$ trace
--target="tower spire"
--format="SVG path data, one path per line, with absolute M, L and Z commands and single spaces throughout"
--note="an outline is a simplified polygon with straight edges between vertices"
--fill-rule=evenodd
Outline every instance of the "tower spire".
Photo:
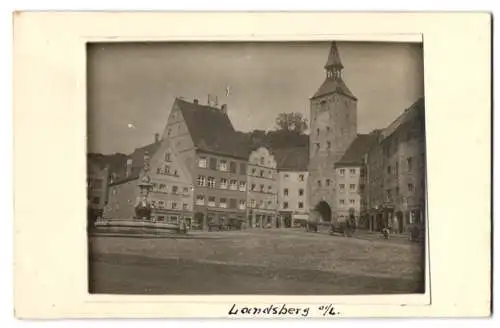
M 331 44 L 330 50 L 327 61 L 324 67 L 326 71 L 327 75 L 327 78 L 334 78 L 336 79 L 341 77 L 341 72 L 344 67 L 340 59 L 340 58 L 335 40 Z

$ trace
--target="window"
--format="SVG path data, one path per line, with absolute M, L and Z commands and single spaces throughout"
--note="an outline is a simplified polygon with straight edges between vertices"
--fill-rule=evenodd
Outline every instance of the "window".
M 345 184 L 339 184 L 339 186 L 340 192 L 344 192 L 345 188 Z
M 412 161 L 412 157 L 408 157 L 410 158 L 407 158 L 408 171 L 411 172 L 412 170 L 412 163 L 413 165 Z
M 232 179 L 230 181 L 230 189 L 233 190 L 237 190 L 237 181 L 238 180 Z
M 289 178 L 289 174 L 285 174 L 284 177 L 284 179 L 288 179 Z
M 187 187 L 183 187 L 183 193 L 185 194 L 189 193 L 189 188 Z
M 213 207 L 215 206 L 215 197 L 213 196 L 209 196 L 208 199 L 208 206 Z
M 344 205 L 345 204 L 345 200 L 344 199 L 340 199 L 339 201 L 340 205 Z
M 251 208 L 255 208 L 256 206 L 256 201 L 253 199 L 251 199 L 250 202 L 250 206 Z
M 187 203 L 183 203 L 183 210 L 188 210 L 188 204 Z
M 301 201 L 298 202 L 298 207 L 299 209 L 303 209 L 304 207 L 304 203 Z
M 387 191 L 386 189 L 387 198 L 388 200 L 392 200 L 392 194 L 390 189 L 388 189 Z
M 330 186 L 330 179 L 326 179 L 326 186 Z
M 265 163 L 265 159 L 262 155 L 262 157 L 260 157 L 260 165 L 264 165 Z
M 169 165 L 165 165 L 164 168 L 164 174 L 168 174 L 166 175 L 170 174 L 170 167 Z
M 166 185 L 164 184 L 160 184 L 159 187 L 159 191 L 165 193 L 166 191 Z
M 355 184 L 351 184 L 350 183 L 349 188 L 351 192 L 355 191 L 356 187 L 356 185 Z
M 395 193 L 396 197 L 399 197 L 400 191 L 399 185 L 397 188 L 396 186 Z
M 220 184 L 220 188 L 223 189 L 227 189 L 228 185 L 228 180 L 225 178 L 221 178 Z
M 288 196 L 288 192 L 289 192 L 288 188 L 286 188 L 283 190 L 284 196 Z
M 167 134 L 169 137 L 171 134 L 171 129 L 168 129 Z
M 172 160 L 170 159 L 171 157 L 170 153 L 166 152 L 168 153 L 165 153 L 165 160 L 166 162 L 170 162 Z
M 256 173 L 256 169 L 254 168 L 252 168 L 252 175 L 255 175 Z
M 271 208 L 272 202 L 273 201 L 267 201 L 266 208 Z
M 414 185 L 411 183 L 409 183 L 408 186 L 408 191 L 413 192 L 414 190 Z
M 318 187 L 321 187 L 322 183 L 321 185 L 321 180 L 317 180 L 317 183 Z
M 283 202 L 283 208 L 286 209 L 288 208 L 288 202 Z
M 239 200 L 239 208 L 240 210 L 244 210 L 245 208 L 245 200 Z
M 177 201 L 176 203 L 175 201 L 171 203 L 172 210 L 173 209 L 177 209 Z
M 301 174 L 299 176 L 299 181 L 304 181 L 304 176 L 305 175 Z
M 229 202 L 229 208 L 232 208 L 233 209 L 237 207 L 237 203 L 236 199 L 230 199 Z
M 246 175 L 247 171 L 247 168 L 246 163 L 240 163 L 240 175 Z
M 215 188 L 216 184 L 215 178 L 213 177 L 209 177 L 208 176 L 207 183 L 208 188 Z
M 198 166 L 201 168 L 207 168 L 207 158 L 205 157 L 200 157 L 198 161 Z
M 351 175 L 355 175 L 356 173 L 356 169 L 351 169 L 349 170 L 350 174 Z
M 345 169 L 340 169 L 339 172 L 340 176 L 344 176 L 345 174 Z
M 262 170 L 260 170 L 260 177 L 264 177 L 264 171 Z
M 390 164 L 387 168 L 387 173 L 390 174 L 391 172 L 391 168 Z
M 320 130 L 318 127 L 316 131 L 318 133 L 316 133 L 318 137 L 320 134 Z
M 159 166 L 156 171 L 157 174 L 161 174 L 161 169 Z
M 224 172 L 228 171 L 227 161 L 225 160 L 220 160 L 219 165 L 219 169 L 220 171 L 224 171 Z
M 264 186 L 262 183 L 260 186 L 260 192 L 264 192 Z
M 331 148 L 331 142 L 329 141 L 327 141 L 327 149 L 330 150 Z
M 320 143 L 316 143 L 316 151 L 319 151 L 320 149 Z
M 236 167 L 237 167 L 236 163 L 231 161 L 229 167 L 230 172 L 232 173 L 236 173 Z
M 219 205 L 220 208 L 227 208 L 227 203 L 226 198 L 220 198 Z
M 399 169 L 399 165 L 398 164 L 400 163 L 396 162 L 395 167 L 395 175 L 398 175 Z
M 327 133 L 331 132 L 330 131 L 330 127 L 328 125 L 326 128 Z
M 251 184 L 251 189 L 249 190 L 254 191 L 256 187 L 256 185 L 255 184 Z
M 203 195 L 197 195 L 196 198 L 196 205 L 204 205 L 205 203 L 205 196 Z
M 349 202 L 352 206 L 353 205 L 355 204 L 355 200 L 354 199 L 350 199 Z
M 199 175 L 197 179 L 197 185 L 200 186 L 205 186 L 206 184 L 206 177 L 201 175 Z
M 273 177 L 272 171 L 270 169 L 268 172 L 268 178 L 272 179 Z
M 264 208 L 264 201 L 262 200 L 259 201 L 259 206 L 257 207 L 261 208 Z
M 272 187 L 270 184 L 268 187 L 268 192 L 271 193 L 272 193 Z
M 246 184 L 245 182 L 241 182 L 240 180 L 239 185 L 239 190 L 243 192 L 246 190 Z
M 300 188 L 298 192 L 299 194 L 299 196 L 303 196 L 304 194 L 304 189 Z
M 210 169 L 215 170 L 217 169 L 217 159 L 215 158 L 210 158 L 210 166 L 209 164 Z
M 175 169 L 173 174 L 174 176 L 178 176 L 178 171 Z
M 364 184 L 360 184 L 359 187 L 360 192 L 364 192 L 365 186 Z
M 365 170 L 366 169 L 362 168 L 360 170 L 360 177 L 363 178 L 365 177 Z
M 99 204 L 100 202 L 100 198 L 98 197 L 93 197 L 92 199 L 92 203 L 95 204 Z
M 178 186 L 172 186 L 172 193 L 175 194 L 178 192 Z

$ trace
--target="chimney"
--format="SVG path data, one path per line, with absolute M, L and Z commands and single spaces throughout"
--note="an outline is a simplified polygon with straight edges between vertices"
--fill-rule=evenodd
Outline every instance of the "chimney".
M 194 98 L 194 99 L 193 103 L 196 104 L 200 103 L 199 102 L 197 98 Z
M 221 108 L 221 112 L 224 112 L 222 113 L 227 114 L 227 104 L 222 104 Z
M 130 157 L 128 160 L 127 158 L 126 167 L 126 175 L 127 179 L 131 174 L 132 168 L 132 160 Z
M 155 143 L 158 143 L 159 141 L 159 137 L 160 137 L 159 133 L 155 133 L 154 135 L 154 139 Z

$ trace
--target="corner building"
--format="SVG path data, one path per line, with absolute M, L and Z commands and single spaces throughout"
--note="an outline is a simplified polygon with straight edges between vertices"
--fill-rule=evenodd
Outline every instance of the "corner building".
M 330 221 L 336 208 L 337 202 L 335 189 L 336 185 L 336 176 L 335 163 L 340 160 L 357 135 L 357 99 L 349 89 L 343 80 L 342 74 L 343 68 L 335 41 L 331 46 L 327 61 L 324 67 L 326 74 L 326 78 L 318 90 L 310 100 L 310 121 L 309 174 L 308 185 L 309 203 L 312 209 L 319 209 L 324 221 Z

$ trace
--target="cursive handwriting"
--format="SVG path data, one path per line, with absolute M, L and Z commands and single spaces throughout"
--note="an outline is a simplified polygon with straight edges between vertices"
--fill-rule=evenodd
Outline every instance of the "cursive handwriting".
M 266 307 L 238 307 L 234 303 L 232 307 L 229 311 L 229 315 L 249 315 L 253 316 L 260 315 L 277 315 L 294 316 L 298 316 L 307 317 L 310 311 L 309 307 L 304 308 L 296 307 L 290 307 L 285 304 L 277 305 L 272 304 Z

